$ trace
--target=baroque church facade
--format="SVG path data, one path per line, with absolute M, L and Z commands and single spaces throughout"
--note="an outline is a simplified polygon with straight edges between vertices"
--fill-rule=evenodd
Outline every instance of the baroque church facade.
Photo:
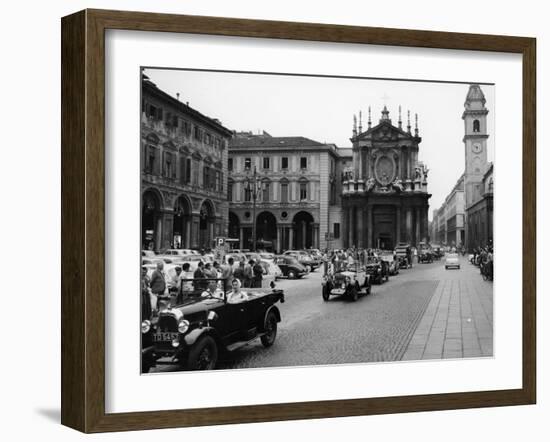
M 344 238 L 343 247 L 392 249 L 399 243 L 407 243 L 418 246 L 420 242 L 428 240 L 428 212 L 430 195 L 427 189 L 427 181 L 428 169 L 418 158 L 421 137 L 419 136 L 417 115 L 415 118 L 415 128 L 411 133 L 410 114 L 407 112 L 407 125 L 404 129 L 400 109 L 397 125 L 392 124 L 388 110 L 385 105 L 379 122 L 374 127 L 371 122 L 370 107 L 367 128 L 364 132 L 360 121 L 358 128 L 355 120 L 352 139 L 353 165 L 344 177 L 342 185 L 342 213 Z

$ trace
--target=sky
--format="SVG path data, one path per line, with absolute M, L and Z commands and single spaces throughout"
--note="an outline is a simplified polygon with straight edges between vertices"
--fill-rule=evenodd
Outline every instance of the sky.
M 429 215 L 431 220 L 433 210 L 439 208 L 464 170 L 464 123 L 461 117 L 469 84 L 421 81 L 303 76 L 272 74 L 217 72 L 147 68 L 143 71 L 158 87 L 174 97 L 179 93 L 182 101 L 209 117 L 219 119 L 226 128 L 238 131 L 267 132 L 273 136 L 303 136 L 320 142 L 333 143 L 340 147 L 351 147 L 353 116 L 363 112 L 363 131 L 367 128 L 368 107 L 371 107 L 373 126 L 378 124 L 384 104 L 388 108 L 393 125 L 397 126 L 399 105 L 402 109 L 403 128 L 407 125 L 407 109 L 411 115 L 411 125 L 414 129 L 414 115 L 418 114 L 419 135 L 423 138 L 419 148 L 419 160 L 425 163 L 429 170 L 427 190 L 431 193 Z M 495 87 L 491 85 L 481 85 L 489 112 L 487 119 L 489 137 L 487 143 L 489 161 L 494 161 L 494 113 Z

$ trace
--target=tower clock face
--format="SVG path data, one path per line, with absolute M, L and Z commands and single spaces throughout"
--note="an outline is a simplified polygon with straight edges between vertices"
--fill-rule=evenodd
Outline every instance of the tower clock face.
M 473 144 L 472 147 L 472 151 L 477 154 L 481 153 L 482 149 L 482 146 L 479 144 Z

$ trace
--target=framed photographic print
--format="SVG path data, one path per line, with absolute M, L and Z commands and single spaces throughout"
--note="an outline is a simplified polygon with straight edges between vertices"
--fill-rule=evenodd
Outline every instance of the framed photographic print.
M 536 212 L 535 103 L 535 40 L 531 38 L 95 10 L 85 10 L 62 19 L 62 423 L 85 432 L 96 432 L 529 404 L 536 400 L 535 301 Z

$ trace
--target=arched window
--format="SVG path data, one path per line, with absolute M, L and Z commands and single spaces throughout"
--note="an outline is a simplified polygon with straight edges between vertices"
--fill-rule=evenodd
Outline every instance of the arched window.
M 476 119 L 476 120 L 473 121 L 473 132 L 480 132 L 480 121 Z

